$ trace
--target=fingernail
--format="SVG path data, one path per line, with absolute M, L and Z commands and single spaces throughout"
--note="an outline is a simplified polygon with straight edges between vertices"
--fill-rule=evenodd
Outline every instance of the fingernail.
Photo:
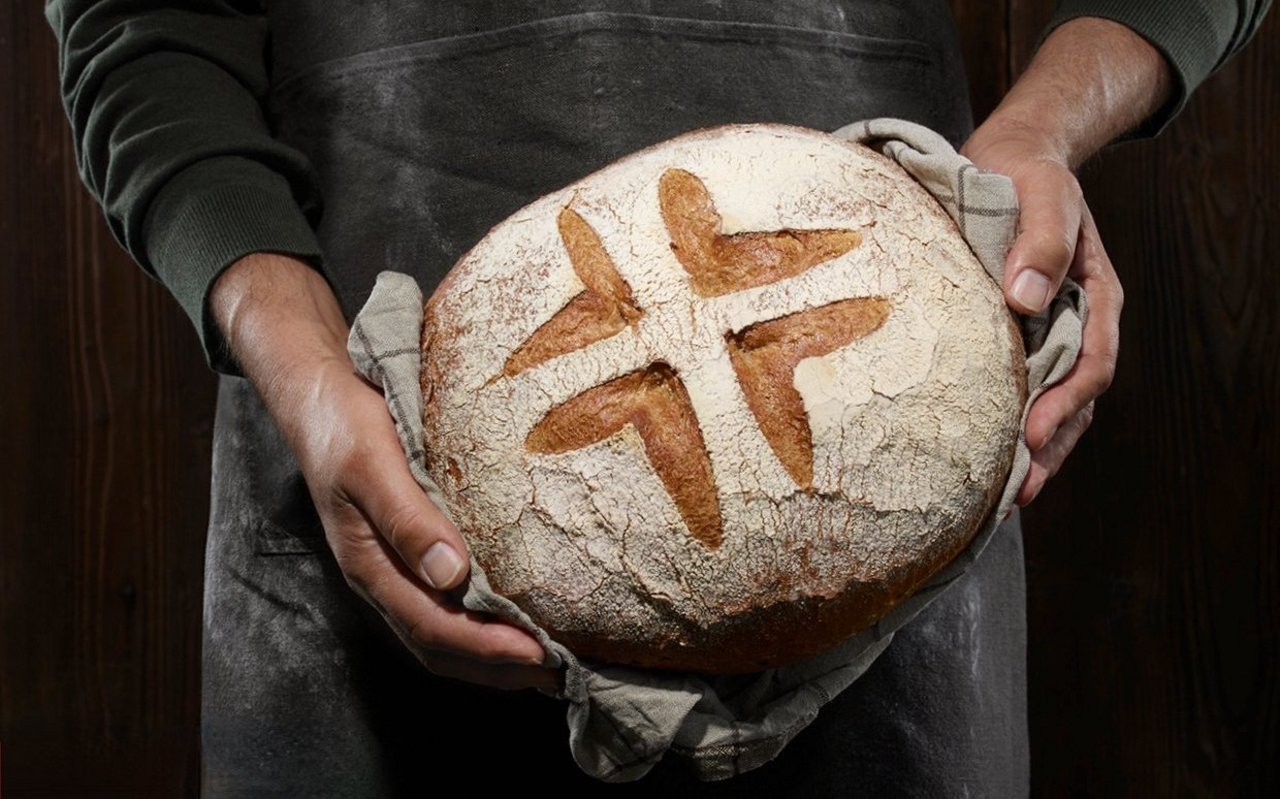
M 1020 304 L 1036 313 L 1040 312 L 1048 302 L 1051 284 L 1047 277 L 1033 269 L 1024 269 L 1015 280 L 1012 286 L 1012 293 L 1014 297 Z
M 458 575 L 462 571 L 464 564 L 458 554 L 446 543 L 441 541 L 432 545 L 421 559 L 421 570 L 426 580 L 431 587 L 440 590 L 451 586 Z

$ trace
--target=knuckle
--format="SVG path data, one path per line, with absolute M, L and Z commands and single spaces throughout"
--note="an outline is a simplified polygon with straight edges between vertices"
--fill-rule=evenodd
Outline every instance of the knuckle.
M 1110 352 L 1099 355 L 1089 372 L 1088 380 L 1078 393 L 1076 407 L 1081 410 L 1086 404 L 1090 404 L 1110 388 L 1114 379 L 1116 361 L 1114 355 Z
M 1030 235 L 1030 254 L 1036 263 L 1030 264 L 1052 272 L 1050 276 L 1056 280 L 1061 278 L 1068 270 L 1074 255 L 1075 239 L 1072 234 L 1058 226 L 1039 228 Z
M 386 540 L 396 549 L 401 551 L 415 543 L 415 539 L 419 537 L 424 525 L 424 519 L 422 511 L 417 507 L 410 505 L 400 505 L 393 509 L 383 521 L 380 531 Z
M 327 520 L 323 523 L 326 540 L 339 563 L 345 570 L 347 563 L 357 568 L 368 548 L 368 527 L 357 518 L 351 519 L 335 519 Z M 358 514 L 357 510 L 353 506 L 344 513 Z
M 1058 420 L 1059 425 L 1065 424 L 1078 413 L 1081 408 L 1091 400 L 1092 394 L 1092 388 L 1082 374 L 1069 384 L 1069 390 L 1064 393 L 1062 404 L 1058 408 Z
M 1039 494 L 1043 486 L 1044 481 L 1042 477 L 1037 477 L 1027 482 L 1019 493 L 1017 499 L 1018 506 L 1025 506 L 1031 503 Z
M 1076 175 L 1068 168 L 1060 166 L 1059 168 L 1064 187 L 1070 200 L 1078 205 L 1083 204 L 1084 200 L 1083 190 Z
M 1037 490 L 1038 495 L 1043 489 L 1045 484 L 1057 475 L 1064 461 L 1063 458 L 1056 458 L 1054 461 L 1048 464 L 1046 470 L 1043 480 Z
M 1115 372 L 1115 356 L 1111 355 L 1106 358 L 1106 368 L 1100 371 L 1096 384 L 1096 397 L 1109 390 L 1113 384 Z M 1093 406 L 1091 401 L 1090 406 Z
M 1082 432 L 1090 426 L 1094 418 L 1095 412 L 1095 403 L 1091 401 L 1082 408 L 1079 414 Z
M 1075 237 L 1072 232 L 1059 228 L 1046 235 L 1043 240 L 1043 245 L 1045 249 L 1045 254 L 1061 272 L 1065 273 L 1073 257 L 1075 245 Z
M 1065 457 L 1068 448 L 1059 439 L 1052 448 L 1047 448 L 1037 461 L 1037 478 L 1035 482 L 1036 494 L 1042 491 L 1044 486 L 1055 476 Z

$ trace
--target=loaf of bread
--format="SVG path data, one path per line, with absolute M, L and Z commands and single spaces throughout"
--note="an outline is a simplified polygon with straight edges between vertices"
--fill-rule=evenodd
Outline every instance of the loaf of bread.
M 463 257 L 426 304 L 423 336 L 424 442 L 430 471 L 492 587 L 582 658 L 647 667 L 716 673 L 756 671 L 809 657 L 872 625 L 961 551 L 990 514 L 1009 473 L 1027 388 L 1021 335 L 1000 293 L 940 205 L 895 163 L 864 147 L 804 128 L 754 123 L 701 130 L 649 147 L 529 205 L 498 225 Z

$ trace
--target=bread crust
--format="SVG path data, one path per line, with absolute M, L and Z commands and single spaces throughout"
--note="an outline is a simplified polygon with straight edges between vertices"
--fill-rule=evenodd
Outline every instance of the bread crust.
M 811 656 L 872 625 L 962 551 L 993 510 L 1009 473 L 1027 389 L 1020 327 L 949 217 L 897 164 L 863 146 L 795 126 L 751 123 L 699 130 L 635 153 L 514 213 L 465 255 L 426 303 L 423 333 L 424 442 L 428 469 L 494 590 L 512 599 L 555 638 L 586 659 L 684 671 L 730 673 L 779 666 Z M 682 232 L 679 219 L 702 215 Z

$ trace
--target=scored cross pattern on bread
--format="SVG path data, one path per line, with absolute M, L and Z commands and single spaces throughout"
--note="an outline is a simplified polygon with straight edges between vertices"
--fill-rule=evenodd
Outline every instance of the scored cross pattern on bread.
M 588 446 L 614 434 L 627 424 L 632 424 L 640 435 L 650 462 L 674 501 L 692 535 L 708 547 L 717 548 L 722 540 L 722 525 L 712 469 L 694 411 L 685 387 L 668 364 L 658 363 L 587 390 L 550 411 L 529 434 L 525 445 L 530 451 L 540 453 L 560 453 Z
M 684 169 L 668 169 L 662 175 L 659 185 L 659 204 L 675 255 L 690 277 L 694 290 L 703 297 L 718 296 L 763 285 L 794 276 L 845 253 L 861 243 L 861 236 L 853 230 L 781 230 L 769 232 L 746 232 L 727 235 L 722 233 L 722 220 L 702 180 Z
M 631 424 L 641 437 L 648 459 L 694 537 L 712 550 L 722 544 L 723 532 L 715 479 L 694 408 L 679 375 L 669 364 L 659 362 L 588 389 L 551 409 L 529 432 L 524 445 L 532 453 L 563 453 L 597 443 Z M 883 297 L 847 299 L 758 322 L 738 331 L 724 331 L 724 341 L 747 404 L 771 449 L 797 484 L 810 489 L 813 478 L 811 431 L 801 395 L 792 384 L 793 370 L 803 358 L 825 355 L 876 330 L 888 316 L 891 303 Z M 694 293 L 703 298 L 720 296 L 784 280 L 847 253 L 862 241 L 857 231 L 837 229 L 722 233 L 722 220 L 703 181 L 687 170 L 667 169 L 659 179 L 658 201 L 674 255 L 687 273 Z M 616 334 L 645 316 L 597 234 L 579 213 L 564 207 L 558 217 L 558 231 L 575 272 L 586 287 L 515 350 L 503 367 L 508 377 Z
M 738 332 L 725 335 L 729 354 L 749 406 L 771 447 L 797 484 L 810 489 L 813 479 L 813 462 L 811 434 L 801 395 L 794 387 L 792 376 L 797 365 L 803 358 L 825 355 L 878 329 L 889 315 L 890 303 L 886 298 L 873 297 L 842 300 L 809 310 L 754 324 Z
M 558 230 L 576 274 L 586 287 L 550 320 L 543 325 L 508 358 L 504 367 L 504 375 L 511 376 L 559 355 L 574 351 L 615 334 L 639 320 L 643 312 L 637 307 L 630 288 L 618 273 L 597 234 L 579 214 L 566 207 L 560 213 L 557 220 Z
M 1001 294 L 943 208 L 895 162 L 863 146 L 803 128 L 755 123 L 695 131 L 635 153 L 531 203 L 498 224 L 456 264 L 425 305 L 421 333 L 424 463 L 489 586 L 582 659 L 685 671 L 738 673 L 794 663 L 868 628 L 952 559 L 982 527 L 1009 473 L 1026 395 L 1021 333 Z

